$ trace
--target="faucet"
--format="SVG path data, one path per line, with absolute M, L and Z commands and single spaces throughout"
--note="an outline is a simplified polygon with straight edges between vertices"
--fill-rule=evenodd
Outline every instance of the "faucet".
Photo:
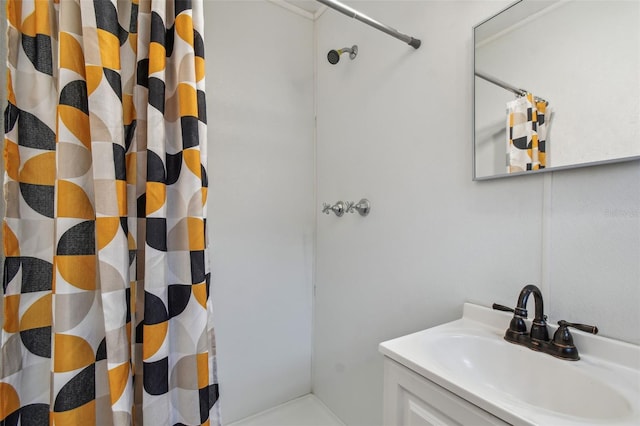
M 561 319 L 558 323 L 559 327 L 554 334 L 554 338 L 550 340 L 546 321 L 547 317 L 544 313 L 544 309 L 542 293 L 537 286 L 529 284 L 522 289 L 518 298 L 517 305 L 514 309 L 493 303 L 493 309 L 511 312 L 515 313 L 503 338 L 512 343 L 524 346 L 534 350 L 543 352 L 565 360 L 578 360 L 580 356 L 567 327 L 571 327 L 597 335 L 598 327 L 581 324 L 570 323 Z M 528 298 L 533 293 L 535 308 L 535 314 L 529 333 L 525 320 L 528 316 L 527 307 Z
M 517 305 L 514 311 L 514 315 L 509 328 L 505 334 L 505 339 L 513 343 L 520 343 L 524 340 L 529 339 L 533 349 L 537 349 L 541 342 L 545 342 L 549 341 L 549 336 L 546 321 L 547 317 L 544 314 L 544 307 L 542 294 L 540 290 L 537 286 L 529 284 L 522 289 L 519 295 Z M 527 307 L 528 297 L 533 294 L 535 306 L 535 316 L 528 337 L 525 320 L 528 316 Z

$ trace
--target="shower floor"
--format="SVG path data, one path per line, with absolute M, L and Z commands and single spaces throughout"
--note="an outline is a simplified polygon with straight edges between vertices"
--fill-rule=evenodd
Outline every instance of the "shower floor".
M 345 426 L 318 398 L 310 394 L 304 396 L 239 421 L 227 426 Z

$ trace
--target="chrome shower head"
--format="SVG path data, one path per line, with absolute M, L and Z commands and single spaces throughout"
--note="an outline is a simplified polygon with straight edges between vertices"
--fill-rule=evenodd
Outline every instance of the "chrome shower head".
M 357 45 L 354 45 L 350 48 L 346 47 L 341 49 L 335 50 L 328 51 L 327 58 L 330 64 L 338 64 L 341 54 L 348 52 L 349 56 L 352 60 L 357 56 L 358 50 Z

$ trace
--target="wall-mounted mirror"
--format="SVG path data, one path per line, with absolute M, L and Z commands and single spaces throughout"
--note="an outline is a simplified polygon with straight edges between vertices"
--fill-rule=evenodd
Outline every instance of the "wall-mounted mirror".
M 521 0 L 474 28 L 474 180 L 532 173 L 611 162 L 640 159 L 640 0 Z M 520 95 L 527 92 L 532 93 L 530 97 Z

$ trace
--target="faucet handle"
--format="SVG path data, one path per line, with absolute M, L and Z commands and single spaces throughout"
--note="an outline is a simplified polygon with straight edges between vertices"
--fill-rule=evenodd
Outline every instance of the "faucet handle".
M 337 203 L 332 206 L 331 205 L 331 209 L 337 217 L 341 217 L 343 216 L 345 211 L 344 207 L 344 203 L 342 201 L 338 201 Z
M 332 210 L 336 216 L 339 217 L 343 216 L 343 215 L 345 211 L 344 204 L 342 201 L 338 201 L 333 206 L 329 205 L 331 204 L 323 203 L 322 213 L 329 214 Z
M 596 334 L 598 333 L 597 327 L 583 324 L 573 323 L 562 320 L 558 322 L 559 327 L 555 333 L 552 341 L 552 345 L 555 349 L 552 354 L 560 358 L 570 360 L 578 360 L 580 359 L 578 351 L 574 344 L 572 336 L 567 327 L 572 327 L 585 332 Z
M 354 210 L 358 212 L 362 216 L 367 216 L 371 209 L 371 205 L 369 200 L 363 198 L 358 202 L 346 202 L 345 212 L 350 213 L 354 213 Z
M 578 323 L 572 323 L 564 320 L 560 320 L 559 322 L 558 320 L 558 325 L 562 328 L 566 327 L 570 327 L 575 328 L 581 331 L 594 334 L 597 334 L 599 330 L 596 326 L 587 325 Z
M 507 306 L 502 305 L 495 303 L 492 305 L 492 309 L 502 311 L 514 313 L 516 313 L 516 309 L 507 307 Z M 543 315 L 542 319 L 545 321 L 548 319 L 547 315 Z M 522 313 L 522 311 L 518 311 L 518 314 L 526 317 L 527 316 Z
M 506 306 L 495 303 L 491 307 L 496 310 L 514 313 L 514 315 L 511 321 L 508 329 L 505 334 L 505 339 L 514 342 L 518 339 L 518 336 L 526 334 L 527 328 L 525 321 L 516 308 L 510 308 Z M 526 318 L 526 310 L 525 314 L 524 318 Z
M 515 313 L 515 309 L 502 305 L 495 303 L 493 303 L 492 308 L 492 309 L 502 311 L 508 312 Z

